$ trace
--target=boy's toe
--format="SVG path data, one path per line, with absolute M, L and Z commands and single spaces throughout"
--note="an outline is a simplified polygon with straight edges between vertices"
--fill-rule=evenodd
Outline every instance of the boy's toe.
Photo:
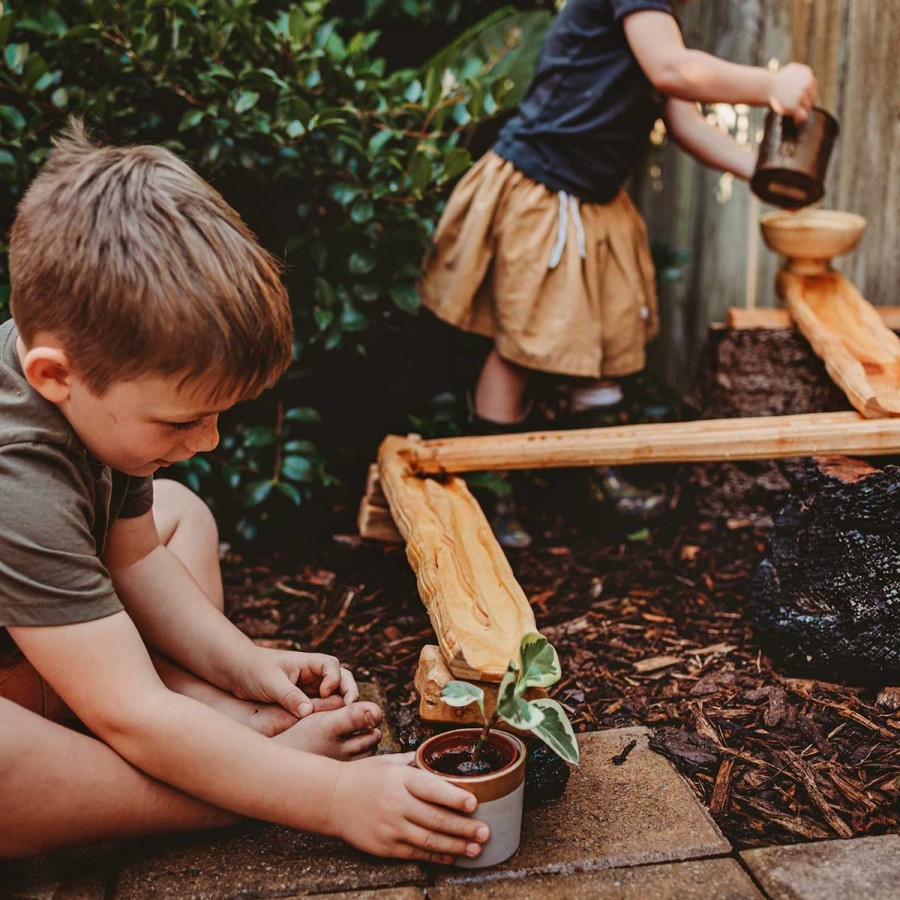
M 343 753 L 346 759 L 350 760 L 364 758 L 373 755 L 376 751 L 381 739 L 381 732 L 378 728 L 366 733 L 355 735 L 344 742 L 343 747 Z

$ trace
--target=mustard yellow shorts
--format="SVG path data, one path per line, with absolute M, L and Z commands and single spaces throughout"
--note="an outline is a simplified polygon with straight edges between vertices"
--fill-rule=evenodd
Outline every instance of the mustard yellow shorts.
M 425 275 L 419 289 L 424 305 L 441 319 L 461 329 L 492 338 L 501 357 L 526 367 L 563 375 L 596 378 L 625 376 L 641 370 L 645 364 L 645 345 L 658 331 L 655 275 L 644 222 L 624 190 L 608 204 L 589 204 L 549 189 L 524 175 L 500 156 L 490 151 L 461 179 L 450 198 L 434 235 L 434 249 L 424 263 Z

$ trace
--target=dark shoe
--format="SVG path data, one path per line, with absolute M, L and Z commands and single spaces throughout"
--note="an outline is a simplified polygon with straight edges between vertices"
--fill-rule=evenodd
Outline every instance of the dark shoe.
M 501 546 L 508 549 L 524 549 L 530 547 L 532 543 L 532 537 L 520 522 L 514 496 L 511 490 L 508 496 L 502 496 L 494 493 L 486 499 L 484 506 L 485 512 L 496 538 Z
M 635 524 L 647 524 L 661 517 L 670 507 L 670 500 L 666 492 L 638 487 L 625 479 L 616 467 L 601 466 L 590 469 L 588 489 L 593 500 L 608 505 L 616 515 Z M 628 423 L 628 417 L 621 403 L 612 406 L 589 409 L 570 415 L 570 425 L 574 428 L 592 428 L 607 427 Z
M 589 475 L 589 491 L 593 499 L 609 505 L 618 517 L 638 523 L 647 524 L 660 518 L 670 507 L 669 497 L 663 492 L 638 487 L 625 480 L 617 469 L 612 467 L 603 466 L 592 469 Z

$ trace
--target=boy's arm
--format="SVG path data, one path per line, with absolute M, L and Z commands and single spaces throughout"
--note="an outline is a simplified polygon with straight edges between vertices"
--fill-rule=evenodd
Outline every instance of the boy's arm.
M 668 132 L 680 147 L 707 166 L 731 173 L 748 181 L 755 170 L 755 156 L 741 147 L 728 135 L 723 133 L 705 120 L 696 103 L 670 98 L 666 104 L 664 115 Z
M 193 796 L 245 816 L 339 836 L 368 852 L 428 859 L 466 852 L 466 843 L 475 837 L 480 824 L 442 807 L 472 812 L 476 804 L 471 794 L 405 765 L 409 756 L 382 757 L 349 764 L 303 752 L 263 736 L 192 699 L 170 692 L 161 682 L 133 623 L 124 611 L 98 620 L 63 626 L 10 626 L 9 632 L 29 660 L 91 731 L 137 768 Z
M 352 677 L 333 656 L 270 650 L 257 647 L 214 606 L 180 560 L 161 543 L 151 511 L 139 517 L 118 520 L 108 536 L 103 559 L 122 602 L 146 643 L 205 680 L 241 698 L 278 703 L 300 717 L 313 711 L 306 695 L 298 684 L 315 689 L 322 697 L 337 693 L 350 703 L 359 697 Z
M 674 18 L 663 12 L 646 10 L 631 14 L 624 19 L 624 31 L 630 47 L 646 76 L 659 91 L 671 97 L 695 102 L 745 104 L 756 106 L 770 105 L 776 112 L 792 116 L 800 122 L 805 121 L 817 98 L 817 81 L 808 66 L 792 63 L 775 72 L 762 68 L 731 63 L 706 53 L 685 47 L 681 32 Z

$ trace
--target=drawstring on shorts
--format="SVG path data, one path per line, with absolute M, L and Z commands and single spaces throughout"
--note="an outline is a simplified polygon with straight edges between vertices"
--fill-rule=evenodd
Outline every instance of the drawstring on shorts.
M 586 246 L 584 229 L 578 199 L 564 191 L 559 191 L 557 195 L 559 208 L 558 216 L 557 239 L 552 251 L 548 266 L 551 271 L 559 265 L 567 242 L 568 228 L 568 219 L 570 211 L 574 224 L 579 255 L 581 259 L 586 259 Z

